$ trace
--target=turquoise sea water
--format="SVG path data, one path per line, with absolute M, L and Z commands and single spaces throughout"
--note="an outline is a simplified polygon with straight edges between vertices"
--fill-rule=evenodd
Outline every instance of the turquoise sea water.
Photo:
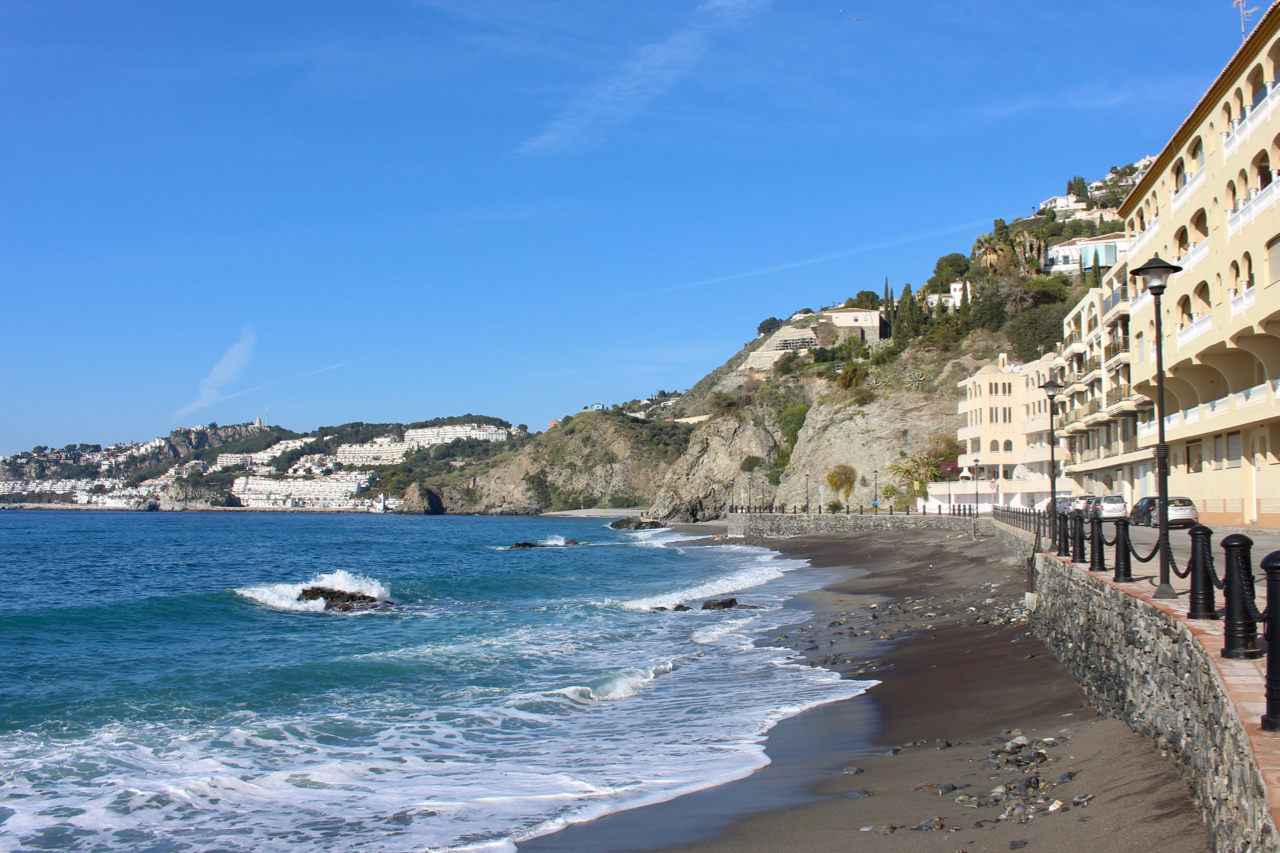
M 596 520 L 330 515 L 1 512 L 0 546 L 0 850 L 271 851 L 511 850 L 513 842 L 563 825 L 742 777 L 764 763 L 762 738 L 774 721 L 808 707 L 858 694 L 865 685 L 788 661 L 785 649 L 762 647 L 755 640 L 795 617 L 781 603 L 808 585 L 798 563 L 768 551 L 738 546 L 680 548 L 681 537 L 665 532 L 621 533 Z M 394 605 L 362 613 L 320 612 L 294 599 L 311 582 L 368 592 Z M 664 614 L 650 609 L 727 594 L 762 609 Z M 588 542 L 585 547 L 505 550 L 516 541 L 559 542 L 566 537 Z

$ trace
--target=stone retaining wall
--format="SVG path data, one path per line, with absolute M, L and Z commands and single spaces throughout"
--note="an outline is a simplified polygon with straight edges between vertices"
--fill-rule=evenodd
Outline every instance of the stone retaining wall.
M 1191 788 L 1218 851 L 1225 853 L 1257 853 L 1279 849 L 1265 782 L 1255 760 L 1248 735 L 1210 654 L 1181 620 L 1059 558 L 1042 553 L 1035 556 L 1033 576 L 1035 595 L 1031 616 L 1032 625 L 1102 713 L 1121 719 L 1172 757 Z M 991 522 L 999 535 L 1026 551 L 1034 535 L 999 522 Z
M 754 536 L 770 538 L 782 538 L 819 533 L 845 533 L 905 529 L 933 528 L 992 535 L 991 520 L 932 515 L 887 513 L 858 515 L 830 514 L 755 514 L 733 513 L 728 515 L 728 536 Z

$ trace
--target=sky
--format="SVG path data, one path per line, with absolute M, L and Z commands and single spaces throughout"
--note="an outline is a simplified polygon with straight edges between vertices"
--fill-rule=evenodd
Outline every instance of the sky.
M 1225 0 L 1147 0 L 957 0 L 391 0 L 276 2 L 0 0 L 0 383 L 0 454 L 49 445 L 145 440 L 188 425 L 268 420 L 298 431 L 355 421 L 403 423 L 472 412 L 540 428 L 597 400 L 608 404 L 689 387 L 752 339 L 761 320 L 928 278 L 939 255 L 967 249 L 993 219 L 1026 215 L 1078 173 L 1089 179 L 1160 150 L 1240 44 L 1240 18 Z

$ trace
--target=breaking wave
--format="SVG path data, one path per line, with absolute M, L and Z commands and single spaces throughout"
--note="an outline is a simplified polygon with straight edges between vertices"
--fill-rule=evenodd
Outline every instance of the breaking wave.
M 319 612 L 325 610 L 325 600 L 298 601 L 298 597 L 303 590 L 312 587 L 322 587 L 371 596 L 381 601 L 390 600 L 389 590 L 383 584 L 366 576 L 354 574 L 345 570 L 338 570 L 333 572 L 315 576 L 307 582 L 294 584 L 282 583 L 256 585 L 234 590 L 237 594 L 277 609 L 307 612 Z

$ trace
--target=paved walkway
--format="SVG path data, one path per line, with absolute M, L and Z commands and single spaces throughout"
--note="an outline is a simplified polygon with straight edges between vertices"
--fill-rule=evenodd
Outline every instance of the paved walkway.
M 1089 573 L 1087 564 L 1073 564 L 1078 570 L 1171 616 L 1183 623 L 1208 653 L 1249 737 L 1256 763 L 1267 786 L 1273 821 L 1280 827 L 1280 735 L 1262 731 L 1259 720 L 1265 712 L 1265 658 L 1253 661 L 1230 660 L 1221 656 L 1224 640 L 1223 621 L 1187 620 L 1189 580 L 1174 576 L 1171 580 L 1178 597 L 1174 599 L 1157 599 L 1153 597 L 1158 581 L 1158 558 L 1144 564 L 1132 561 L 1133 583 L 1116 584 L 1112 579 L 1113 572 Z M 1265 582 L 1264 574 L 1258 568 L 1261 559 L 1271 551 L 1280 550 L 1280 534 L 1270 531 L 1251 531 L 1247 534 L 1253 540 L 1252 565 L 1260 583 Z M 1185 530 L 1175 530 L 1171 537 L 1176 563 L 1185 568 L 1190 548 L 1190 539 Z M 1131 528 L 1135 549 L 1147 554 L 1155 546 L 1157 530 L 1144 528 Z M 1220 540 L 1227 535 L 1215 531 L 1213 546 L 1215 562 L 1221 568 L 1225 562 Z M 1107 548 L 1107 566 L 1114 568 L 1114 548 Z M 1113 535 L 1114 526 L 1109 524 L 1104 528 L 1109 537 Z M 1222 592 L 1216 592 L 1216 603 L 1222 607 Z M 1260 584 L 1260 598 L 1264 590 Z

